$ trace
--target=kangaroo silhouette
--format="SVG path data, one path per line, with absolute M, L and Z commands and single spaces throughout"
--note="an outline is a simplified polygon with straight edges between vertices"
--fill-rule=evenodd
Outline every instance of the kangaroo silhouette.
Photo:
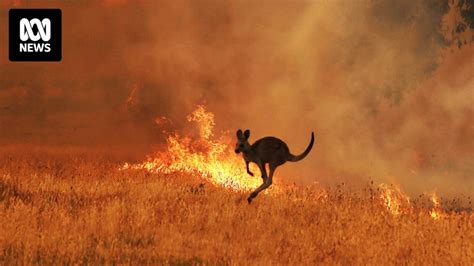
M 236 133 L 237 137 L 237 142 L 235 150 L 236 154 L 242 152 L 244 160 L 245 160 L 247 173 L 252 176 L 254 175 L 249 168 L 249 163 L 252 162 L 257 164 L 260 170 L 262 176 L 263 182 L 258 188 L 251 193 L 247 200 L 249 205 L 255 197 L 263 190 L 269 187 L 272 183 L 272 178 L 277 167 L 287 162 L 287 161 L 294 162 L 300 161 L 308 155 L 311 150 L 314 143 L 314 132 L 311 133 L 311 140 L 304 152 L 299 155 L 295 155 L 291 154 L 287 145 L 285 142 L 275 137 L 270 137 L 272 136 L 262 138 L 256 141 L 251 145 L 248 140 L 251 132 L 247 129 L 244 133 L 240 128 Z M 267 176 L 265 165 L 269 164 L 269 173 Z

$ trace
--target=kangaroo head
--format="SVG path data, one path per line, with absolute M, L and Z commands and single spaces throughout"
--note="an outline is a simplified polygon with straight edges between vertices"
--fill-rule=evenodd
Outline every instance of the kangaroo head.
M 250 143 L 248 141 L 250 135 L 250 131 L 248 129 L 244 131 L 243 133 L 241 129 L 239 129 L 236 134 L 237 136 L 237 141 L 235 151 L 237 153 L 250 151 L 251 147 Z

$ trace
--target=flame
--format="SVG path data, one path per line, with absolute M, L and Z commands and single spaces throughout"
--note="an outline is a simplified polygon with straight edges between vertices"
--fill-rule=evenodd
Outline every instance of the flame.
M 160 117 L 156 117 L 154 120 L 155 123 L 160 126 L 165 126 L 169 124 L 171 124 L 171 122 L 167 117 L 163 116 L 158 116 Z
M 408 213 L 412 208 L 409 197 L 402 192 L 398 186 L 388 185 L 383 183 L 379 185 L 380 192 L 381 190 L 380 198 L 383 204 L 390 213 L 396 216 L 401 214 Z M 435 192 L 429 194 L 430 199 L 433 205 L 433 206 L 429 212 L 430 218 L 437 220 L 441 218 L 444 215 L 441 206 L 441 204 L 437 195 Z
M 378 186 L 381 191 L 380 198 L 383 204 L 387 209 L 388 211 L 394 215 L 398 215 L 401 214 L 406 206 L 411 206 L 410 204 L 409 197 L 402 193 L 398 186 L 390 185 L 383 183 Z
M 136 105 L 137 103 L 137 95 L 139 88 L 138 84 L 133 84 L 131 87 L 131 89 L 128 97 L 125 103 L 125 106 L 128 108 L 130 108 Z
M 167 174 L 181 172 L 204 177 L 212 183 L 218 185 L 237 190 L 249 190 L 258 187 L 262 182 L 259 177 L 252 177 L 248 175 L 245 168 L 245 164 L 241 157 L 236 155 L 231 146 L 232 139 L 227 134 L 223 134 L 217 139 L 214 134 L 214 114 L 205 110 L 204 106 L 198 106 L 187 118 L 188 122 L 195 122 L 199 131 L 199 138 L 195 139 L 190 136 L 181 136 L 177 133 L 171 134 L 167 137 L 167 147 L 165 151 L 161 151 L 148 158 L 146 162 L 135 164 L 124 164 L 120 170 L 131 169 L 143 169 L 153 173 L 160 173 Z M 251 165 L 251 170 L 256 176 L 260 173 L 258 169 L 255 165 Z M 156 123 L 163 122 L 165 118 L 160 117 L 155 120 Z
M 433 208 L 429 211 L 431 218 L 432 218 L 436 220 L 442 217 L 442 212 L 441 207 L 438 196 L 437 197 L 436 192 L 432 192 L 430 196 L 430 199 L 433 204 Z
M 199 128 L 200 136 L 202 139 L 207 140 L 213 135 L 213 129 L 215 125 L 214 118 L 214 114 L 209 112 L 206 112 L 203 106 L 198 106 L 196 110 L 189 115 L 187 117 L 188 122 L 194 121 L 197 122 Z

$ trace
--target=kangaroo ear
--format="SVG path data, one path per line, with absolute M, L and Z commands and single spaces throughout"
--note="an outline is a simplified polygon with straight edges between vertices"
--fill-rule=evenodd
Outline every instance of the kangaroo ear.
M 246 139 L 248 139 L 250 135 L 250 130 L 246 129 L 248 130 L 245 130 L 244 135 Z
M 242 130 L 240 128 L 238 131 L 237 129 L 236 135 L 238 139 L 241 139 L 243 136 Z

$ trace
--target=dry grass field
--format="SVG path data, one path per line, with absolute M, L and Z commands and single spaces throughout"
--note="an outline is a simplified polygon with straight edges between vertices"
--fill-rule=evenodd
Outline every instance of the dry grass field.
M 11 146 L 0 151 L 0 264 L 79 264 L 114 263 L 191 265 L 196 264 L 437 264 L 472 264 L 474 260 L 474 215 L 469 212 L 445 212 L 438 220 L 431 217 L 428 206 L 416 206 L 399 215 L 393 215 L 381 201 L 376 188 L 368 187 L 364 190 L 352 192 L 343 188 L 328 189 L 324 194 L 316 187 L 277 187 L 260 196 L 250 205 L 245 201 L 247 193 L 221 188 L 189 174 L 152 174 L 141 170 L 117 171 L 122 162 L 120 158 L 103 153 L 71 148 L 29 148 Z

